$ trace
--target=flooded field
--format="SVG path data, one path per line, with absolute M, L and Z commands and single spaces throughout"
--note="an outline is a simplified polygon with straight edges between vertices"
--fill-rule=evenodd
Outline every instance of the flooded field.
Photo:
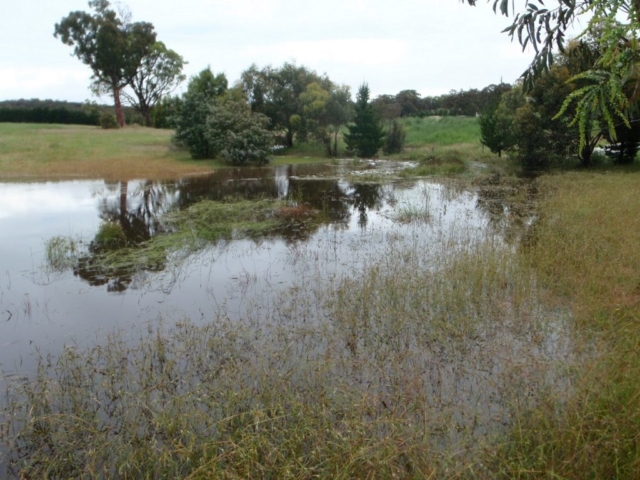
M 162 337 L 163 351 L 173 362 L 169 373 L 164 365 L 145 388 L 154 385 L 153 404 L 171 406 L 172 416 L 190 408 L 211 414 L 208 422 L 192 427 L 195 434 L 209 435 L 227 413 L 221 405 L 229 392 L 248 396 L 241 402 L 247 410 L 270 402 L 256 385 L 283 388 L 312 403 L 321 398 L 336 422 L 334 404 L 357 406 L 360 420 L 375 426 L 373 435 L 384 437 L 392 427 L 376 423 L 382 418 L 399 418 L 414 438 L 442 448 L 473 439 L 485 438 L 509 425 L 512 412 L 534 402 L 538 389 L 567 389 L 566 371 L 574 360 L 564 311 L 546 306 L 532 273 L 511 254 L 533 216 L 525 202 L 508 204 L 489 183 L 474 187 L 462 181 L 361 181 L 367 177 L 344 166 L 317 166 L 222 170 L 215 174 L 159 183 L 142 181 L 108 183 L 101 181 L 1 184 L 0 237 L 0 363 L 5 381 L 17 381 L 16 373 L 31 375 L 47 356 L 79 370 L 78 359 L 66 358 L 70 346 L 93 351 L 79 361 L 102 366 L 61 380 L 50 388 L 63 396 L 85 390 L 95 401 L 94 415 L 115 429 L 122 429 L 121 416 L 131 417 L 136 432 L 147 432 L 152 422 L 130 405 L 105 409 L 105 383 L 118 369 L 121 383 L 139 384 L 145 349 Z M 276 202 L 279 223 L 258 233 L 236 229 L 210 241 L 170 244 L 158 256 L 142 255 L 138 263 L 105 267 L 99 241 L 105 225 L 117 225 L 130 252 L 177 233 L 175 224 L 167 220 L 205 201 L 234 203 L 237 199 Z M 125 367 L 118 367 L 103 352 L 110 344 Z M 388 165 L 381 163 L 364 174 L 389 175 Z M 24 436 L 20 449 L 37 448 L 38 438 Z M 215 377 L 192 365 L 217 365 Z M 197 408 L 183 399 L 197 393 Z M 14 402 L 11 415 L 19 415 L 20 405 Z M 459 451 L 463 457 L 473 441 Z

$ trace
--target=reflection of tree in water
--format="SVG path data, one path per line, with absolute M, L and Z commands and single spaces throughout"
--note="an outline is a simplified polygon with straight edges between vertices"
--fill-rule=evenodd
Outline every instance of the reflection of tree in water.
M 509 242 L 517 241 L 527 237 L 529 227 L 534 216 L 538 191 L 535 179 L 529 178 L 503 178 L 498 173 L 481 181 L 478 190 L 477 208 L 486 213 L 489 219 L 490 225 Z
M 382 205 L 382 192 L 381 185 L 377 184 L 355 184 L 350 187 L 352 191 L 348 198 L 351 204 L 358 212 L 359 216 L 358 221 L 358 225 L 362 228 L 366 227 L 368 219 L 368 211 L 374 209 L 379 209 Z
M 367 221 L 367 210 L 375 208 L 379 208 L 382 203 L 381 184 L 351 184 L 335 180 L 311 180 L 291 179 L 288 188 L 289 193 L 288 200 L 295 203 L 304 204 L 316 212 L 305 224 L 293 224 L 284 232 L 284 237 L 289 240 L 297 240 L 306 239 L 323 225 L 330 225 L 347 228 L 351 217 L 352 211 L 356 210 L 359 215 L 359 225 L 365 226 Z
M 106 244 L 96 237 L 89 245 L 88 254 L 80 259 L 74 273 L 85 280 L 91 285 L 96 286 L 107 285 L 107 291 L 120 292 L 126 290 L 132 280 L 134 273 L 130 268 L 106 268 L 101 261 L 102 257 L 109 252 L 121 247 L 134 248 L 139 247 L 155 235 L 164 232 L 161 220 L 161 215 L 171 208 L 176 199 L 167 185 L 146 181 L 131 193 L 129 189 L 129 182 L 122 181 L 118 183 L 119 189 L 119 196 L 115 198 L 106 197 L 100 200 L 98 207 L 100 217 L 105 224 L 117 225 L 122 233 L 123 238 L 119 245 Z M 165 267 L 165 261 L 160 262 L 155 258 L 142 267 L 147 271 L 162 271 Z M 107 186 L 108 190 L 113 190 L 113 184 Z
M 282 238 L 286 241 L 302 241 L 307 239 L 323 225 L 333 225 L 347 229 L 353 210 L 358 212 L 360 226 L 366 226 L 368 210 L 381 207 L 382 201 L 381 185 L 371 184 L 351 184 L 333 179 L 300 179 L 297 168 L 289 166 L 278 169 L 275 178 L 273 169 L 259 168 L 234 168 L 222 169 L 212 175 L 187 178 L 172 182 L 156 182 L 146 181 L 138 184 L 125 181 L 105 184 L 108 194 L 98 201 L 99 216 L 104 225 L 116 225 L 122 232 L 123 241 L 117 245 L 108 245 L 101 241 L 99 232 L 89 245 L 87 254 L 81 258 L 73 272 L 93 286 L 107 285 L 108 291 L 121 292 L 127 289 L 138 271 L 159 272 L 166 268 L 166 252 L 161 259 L 145 260 L 137 264 L 136 269 L 105 266 L 104 255 L 117 255 L 116 250 L 124 246 L 129 252 L 141 248 L 154 236 L 170 232 L 170 227 L 163 222 L 162 216 L 171 210 L 182 210 L 202 200 L 225 201 L 232 199 L 276 199 L 285 197 L 290 204 L 302 206 L 306 214 L 299 218 L 293 218 L 282 227 L 259 238 Z M 325 172 L 327 167 L 321 166 L 318 171 Z

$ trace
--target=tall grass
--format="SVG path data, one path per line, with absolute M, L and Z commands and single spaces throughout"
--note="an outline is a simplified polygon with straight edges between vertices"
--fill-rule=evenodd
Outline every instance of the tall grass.
M 419 229 L 435 225 L 412 224 L 404 235 L 389 235 L 379 256 L 371 257 L 365 267 L 349 275 L 310 282 L 308 278 L 262 306 L 248 307 L 241 321 L 231 321 L 222 312 L 206 325 L 196 326 L 186 320 L 147 331 L 134 340 L 121 333 L 88 350 L 67 349 L 57 360 L 43 354 L 37 377 L 12 379 L 0 436 L 10 449 L 11 473 L 29 478 L 83 477 L 88 478 L 249 478 L 640 478 L 640 215 L 639 174 L 581 172 L 540 178 L 537 192 L 543 198 L 526 242 L 515 248 L 490 234 L 458 227 L 425 241 Z
M 547 199 L 542 206 L 542 215 L 535 229 L 535 240 L 527 254 L 542 276 L 545 284 L 558 296 L 571 302 L 577 327 L 585 338 L 584 343 L 597 351 L 595 359 L 582 366 L 575 393 L 561 410 L 552 399 L 523 419 L 513 434 L 512 442 L 497 454 L 499 468 L 510 478 L 607 478 L 630 479 L 640 478 L 640 335 L 640 200 L 639 177 L 637 173 L 615 173 L 593 174 L 583 172 L 545 178 L 542 184 Z

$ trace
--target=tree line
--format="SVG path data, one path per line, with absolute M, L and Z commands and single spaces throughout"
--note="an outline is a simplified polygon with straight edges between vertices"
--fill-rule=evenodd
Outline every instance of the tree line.
M 131 21 L 131 12 L 120 7 L 115 12 L 107 0 L 89 0 L 92 13 L 73 11 L 55 26 L 54 35 L 73 48 L 73 54 L 93 70 L 91 89 L 98 94 L 108 93 L 113 96 L 117 125 L 124 126 L 126 120 L 121 98 L 141 115 L 146 125 L 175 128 L 174 142 L 189 149 L 195 158 L 222 156 L 237 164 L 249 161 L 264 163 L 274 143 L 289 148 L 296 142 L 314 140 L 321 143 L 329 156 L 338 156 L 338 136 L 343 128 L 348 151 L 360 156 L 374 155 L 381 146 L 388 153 L 401 150 L 405 135 L 397 118 L 432 115 L 480 115 L 482 143 L 498 154 L 508 150 L 528 166 L 543 166 L 574 155 L 587 167 L 600 140 L 619 143 L 617 161 L 624 162 L 634 159 L 640 121 L 636 120 L 639 48 L 625 36 L 640 25 L 640 10 L 634 3 L 624 1 L 611 4 L 603 0 L 566 2 L 551 10 L 534 2 L 528 3 L 525 11 L 515 15 L 513 25 L 506 31 L 524 45 L 533 44 L 536 50 L 533 63 L 516 85 L 502 83 L 423 99 L 416 90 L 404 90 L 395 95 L 382 95 L 370 101 L 368 85 L 361 85 L 354 103 L 348 87 L 332 82 L 328 76 L 289 62 L 280 67 L 251 65 L 231 87 L 223 74 L 214 75 L 209 67 L 191 79 L 186 92 L 180 96 L 169 95 L 184 79 L 184 59 L 159 41 L 152 23 Z M 13 111 L 0 118 L 46 118 L 85 123 L 93 113 L 69 114 L 56 110 L 35 110 L 29 113 Z M 591 21 L 577 40 L 567 46 L 563 36 L 569 21 L 592 10 L 597 21 Z M 509 16 L 512 6 L 496 1 L 494 7 Z M 626 15 L 628 23 L 621 23 L 616 16 Z M 380 124 L 388 121 L 386 130 Z

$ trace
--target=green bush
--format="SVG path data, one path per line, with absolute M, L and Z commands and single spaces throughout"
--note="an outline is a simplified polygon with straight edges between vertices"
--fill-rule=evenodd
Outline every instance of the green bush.
M 119 128 L 115 115 L 111 113 L 101 113 L 99 121 L 101 128 L 106 129 L 115 129 Z
M 405 144 L 406 138 L 406 133 L 402 125 L 398 121 L 394 120 L 391 125 L 391 129 L 387 132 L 384 145 L 383 146 L 383 152 L 386 154 L 391 154 L 398 153 L 402 152 Z
M 274 134 L 268 130 L 269 119 L 265 115 L 252 113 L 249 105 L 245 102 L 229 101 L 211 107 L 207 121 L 206 138 L 210 145 L 226 160 L 235 165 L 241 165 L 247 163 L 254 163 L 260 165 L 268 163 L 271 150 L 274 144 Z

